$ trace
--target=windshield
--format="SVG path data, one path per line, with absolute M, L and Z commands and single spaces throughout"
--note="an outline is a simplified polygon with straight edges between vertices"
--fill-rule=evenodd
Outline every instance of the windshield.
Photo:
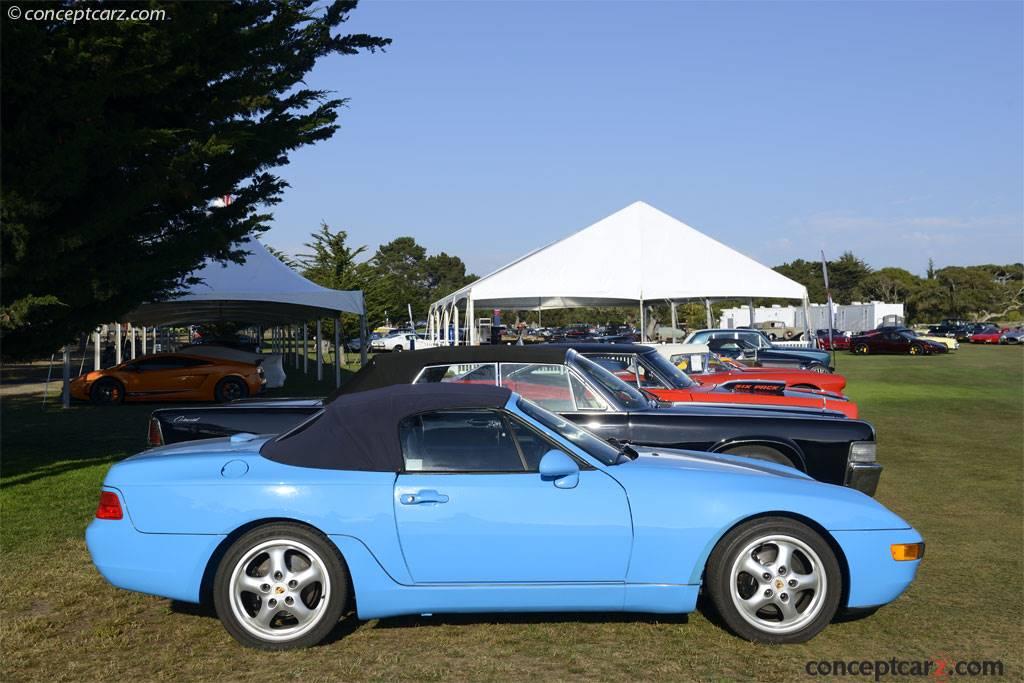
M 651 401 L 636 387 L 628 384 L 592 361 L 578 354 L 574 351 L 570 351 L 567 358 L 572 366 L 591 384 L 602 388 L 616 400 L 622 410 L 639 410 L 651 407 Z
M 670 382 L 671 388 L 681 389 L 695 386 L 696 384 L 689 376 L 666 358 L 656 351 L 643 354 L 642 358 L 646 364 L 650 366 L 654 371 Z
M 614 465 L 625 462 L 629 459 L 623 451 L 616 448 L 592 433 L 565 419 L 540 407 L 527 399 L 520 397 L 516 405 L 523 413 L 560 436 L 606 465 Z

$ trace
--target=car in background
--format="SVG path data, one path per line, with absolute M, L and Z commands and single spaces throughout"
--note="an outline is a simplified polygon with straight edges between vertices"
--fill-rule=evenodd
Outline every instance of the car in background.
M 925 551 L 922 535 L 883 505 L 855 491 L 821 484 L 790 468 L 745 458 L 616 444 L 501 387 L 448 385 L 392 386 L 338 399 L 298 428 L 274 438 L 252 434 L 150 451 L 114 464 L 104 478 L 96 514 L 86 531 L 86 543 L 95 568 L 113 586 L 192 603 L 211 602 L 226 631 L 242 645 L 271 650 L 310 647 L 326 639 L 349 608 L 362 620 L 412 614 L 474 612 L 692 612 L 701 593 L 731 632 L 749 640 L 774 644 L 806 642 L 826 627 L 840 610 L 870 610 L 896 599 L 913 581 Z
M 787 389 L 785 381 L 761 378 L 755 379 L 743 378 L 705 385 L 697 383 L 650 346 L 627 344 L 606 345 L 581 343 L 569 345 L 577 352 L 594 361 L 619 378 L 668 402 L 737 405 L 756 405 L 801 407 L 818 410 L 839 412 L 851 418 L 858 417 L 857 405 L 841 394 Z
M 227 402 L 262 393 L 266 384 L 264 370 L 260 365 L 221 358 L 202 357 L 188 354 L 163 353 L 144 356 L 107 369 L 86 373 L 73 380 L 70 385 L 71 396 L 76 399 L 90 401 L 95 404 L 116 404 L 126 401 L 208 401 Z
M 1021 344 L 1024 340 L 1024 327 L 1019 327 L 1015 328 L 1010 328 L 1003 331 L 999 341 L 1000 344 Z
M 746 329 L 702 329 L 692 333 L 683 342 L 689 344 L 707 344 L 712 351 L 735 359 L 745 363 L 768 367 L 795 367 L 820 372 L 831 372 L 831 356 L 828 352 L 815 349 L 780 347 L 773 345 L 772 341 L 761 331 Z
M 1003 334 L 1002 330 L 995 325 L 986 323 L 974 326 L 971 331 L 970 342 L 976 344 L 998 344 Z
M 883 467 L 877 462 L 875 429 L 866 421 L 846 418 L 842 413 L 797 407 L 738 405 L 669 404 L 624 381 L 570 348 L 544 344 L 527 346 L 492 345 L 447 347 L 397 354 L 377 354 L 335 393 L 336 398 L 395 384 L 464 383 L 506 387 L 615 443 L 624 442 L 656 448 L 676 448 L 742 455 L 794 467 L 821 481 L 852 487 L 873 496 Z M 307 418 L 319 409 L 300 401 L 249 401 L 217 407 L 177 407 L 153 411 L 149 434 L 167 443 L 235 433 L 264 431 L 272 420 L 279 425 L 284 411 L 296 426 L 304 419 L 301 415 L 304 406 Z
M 212 345 L 224 347 L 252 353 L 259 353 L 261 349 L 261 345 L 259 340 L 247 335 L 223 335 L 217 336 L 204 334 L 200 331 L 193 337 L 192 345 Z
M 755 322 L 749 329 L 755 329 L 763 332 L 771 341 L 782 340 L 799 340 L 803 335 L 804 329 L 786 325 L 783 321 L 774 320 L 768 321 Z
M 399 330 L 378 338 L 371 341 L 370 348 L 375 352 L 400 352 L 413 349 L 431 348 L 435 345 L 424 336 L 417 335 L 416 333 L 405 330 Z
M 732 359 L 713 353 L 706 344 L 679 344 L 665 343 L 652 345 L 656 350 L 695 381 L 701 384 L 710 385 L 719 384 L 733 380 L 751 380 L 762 379 L 784 381 L 787 388 L 796 389 L 814 390 L 841 394 L 846 385 L 846 379 L 843 375 L 817 372 L 795 368 L 772 368 L 747 366 Z
M 833 329 L 830 334 L 828 329 L 820 329 L 815 331 L 815 336 L 819 349 L 828 351 L 833 350 L 849 350 L 851 333 Z
M 188 345 L 178 348 L 176 353 L 204 357 L 231 360 L 258 365 L 263 368 L 266 381 L 266 389 L 274 389 L 283 387 L 287 378 L 284 368 L 283 354 L 268 354 L 254 353 L 210 343 L 197 345 Z
M 851 352 L 857 354 L 895 354 L 926 355 L 947 353 L 949 349 L 945 344 L 920 338 L 915 335 L 912 330 L 895 328 L 883 328 L 869 331 L 852 337 L 851 342 Z

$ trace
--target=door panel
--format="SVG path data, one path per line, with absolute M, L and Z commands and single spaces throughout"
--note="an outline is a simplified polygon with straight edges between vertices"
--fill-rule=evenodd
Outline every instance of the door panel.
M 400 473 L 394 488 L 394 505 L 401 546 L 411 574 L 415 583 L 455 583 L 624 581 L 632 542 L 632 525 L 625 493 L 619 484 L 600 470 L 583 470 L 576 488 L 562 490 L 536 473 L 466 474 Z

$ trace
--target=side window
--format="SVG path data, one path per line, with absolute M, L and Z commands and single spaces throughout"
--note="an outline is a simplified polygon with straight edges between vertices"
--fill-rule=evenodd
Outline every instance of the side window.
M 573 394 L 577 409 L 582 410 L 591 410 L 608 411 L 608 406 L 604 400 L 574 374 L 570 374 L 570 380 Z
M 739 333 L 738 338 L 748 344 L 753 348 L 762 348 L 763 345 L 761 336 L 755 333 Z
M 538 472 L 540 459 L 550 450 L 556 448 L 547 439 L 530 428 L 513 418 L 508 418 L 508 423 L 522 454 L 527 471 Z
M 501 363 L 500 368 L 501 385 L 552 411 L 571 411 L 575 409 L 569 383 L 569 373 L 567 368 L 560 364 Z
M 525 472 L 525 466 L 499 412 L 482 411 L 440 411 L 407 417 L 398 425 L 406 472 Z
M 495 385 L 497 376 L 495 364 L 491 363 L 472 363 L 431 366 L 423 369 L 414 381 L 415 384 L 425 383 L 448 382 Z

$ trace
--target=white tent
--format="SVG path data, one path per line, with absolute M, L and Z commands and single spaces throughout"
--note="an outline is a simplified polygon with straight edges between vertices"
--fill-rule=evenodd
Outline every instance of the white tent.
M 427 320 L 433 339 L 447 343 L 449 325 L 459 329 L 460 304 L 469 327 L 469 344 L 477 343 L 474 321 L 475 310 L 496 308 L 536 310 L 590 306 L 620 306 L 692 299 L 731 298 L 759 298 L 808 299 L 805 287 L 643 202 L 637 202 L 571 235 L 532 252 L 432 304 Z
M 230 262 L 223 264 L 209 260 L 191 274 L 203 281 L 189 287 L 180 295 L 165 301 L 144 304 L 125 318 L 133 323 L 147 325 L 179 325 L 220 321 L 230 321 L 258 325 L 298 323 L 318 318 L 334 317 L 341 313 L 364 314 L 362 291 L 342 291 L 326 288 L 307 280 L 275 257 L 258 240 L 250 240 L 239 245 L 249 253 L 243 263 Z

